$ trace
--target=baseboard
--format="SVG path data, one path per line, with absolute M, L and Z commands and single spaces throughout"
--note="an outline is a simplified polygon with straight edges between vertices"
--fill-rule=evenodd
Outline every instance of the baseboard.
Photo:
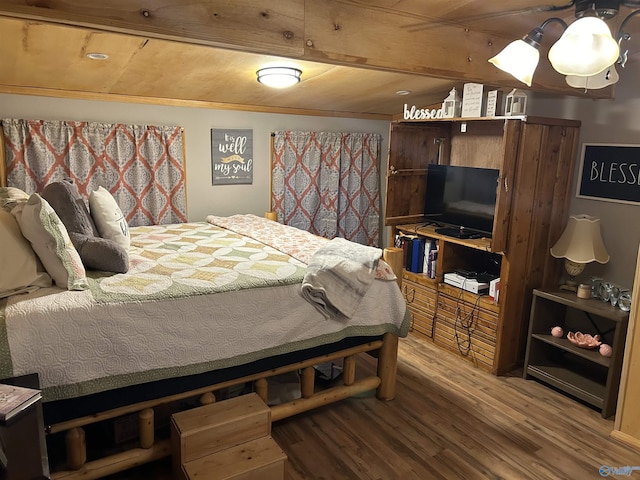
M 635 449 L 640 451 L 640 439 L 639 439 L 621 431 L 617 430 L 613 430 L 610 435 L 613 438 Z

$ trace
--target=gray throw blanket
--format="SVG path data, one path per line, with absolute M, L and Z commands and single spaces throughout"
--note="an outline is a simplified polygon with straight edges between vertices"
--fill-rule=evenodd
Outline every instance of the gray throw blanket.
M 311 259 L 302 283 L 301 292 L 302 296 L 327 318 L 343 316 L 348 318 L 352 317 L 375 277 L 378 262 L 382 254 L 382 249 L 366 246 L 351 242 L 341 238 L 334 238 L 316 252 Z

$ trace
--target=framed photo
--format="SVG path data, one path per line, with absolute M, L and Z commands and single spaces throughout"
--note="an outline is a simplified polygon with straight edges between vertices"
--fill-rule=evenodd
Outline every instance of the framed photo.
M 211 129 L 211 147 L 212 185 L 233 184 L 252 184 L 253 176 L 253 133 L 252 129 Z
M 576 197 L 585 198 L 614 202 L 633 204 L 640 204 L 640 145 L 610 144 L 589 144 L 585 143 L 582 147 L 582 152 Z

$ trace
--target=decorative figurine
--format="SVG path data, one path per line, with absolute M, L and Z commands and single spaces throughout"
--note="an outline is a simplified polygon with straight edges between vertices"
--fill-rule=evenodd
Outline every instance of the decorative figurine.
M 460 116 L 461 110 L 461 100 L 455 88 L 451 88 L 453 89 L 449 92 L 449 96 L 443 101 L 442 107 L 443 113 L 443 118 L 455 118 Z
M 505 116 L 522 115 L 526 113 L 527 96 L 525 92 L 517 89 L 513 89 L 506 97 Z
M 611 357 L 612 353 L 612 348 L 610 345 L 606 344 L 601 344 L 599 348 L 599 352 L 602 356 L 607 357 Z

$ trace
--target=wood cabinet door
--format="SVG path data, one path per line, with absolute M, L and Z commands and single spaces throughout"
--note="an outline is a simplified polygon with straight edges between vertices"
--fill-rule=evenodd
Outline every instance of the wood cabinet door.
M 448 163 L 450 129 L 448 124 L 435 123 L 427 124 L 391 123 L 389 157 L 386 179 L 386 196 L 385 225 L 393 225 L 423 221 L 427 166 L 431 163 Z
M 504 129 L 499 180 L 497 188 L 496 202 L 491 249 L 494 252 L 504 252 L 507 247 L 511 212 L 511 201 L 515 187 L 515 179 L 516 161 L 518 157 L 522 126 L 522 122 L 518 120 L 507 120 L 504 125 Z

